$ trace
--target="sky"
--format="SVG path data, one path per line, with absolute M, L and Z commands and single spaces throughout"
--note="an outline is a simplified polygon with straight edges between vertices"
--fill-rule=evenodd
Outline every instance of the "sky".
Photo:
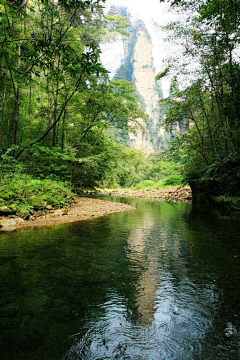
M 163 39 L 165 36 L 164 32 L 160 30 L 159 26 L 165 25 L 171 21 L 177 20 L 177 15 L 172 13 L 169 3 L 163 3 L 158 0 L 106 0 L 105 6 L 107 10 L 112 4 L 128 7 L 130 11 L 143 20 L 152 38 L 154 66 L 157 72 L 163 71 L 164 67 L 163 60 L 166 55 L 172 51 L 170 44 L 167 44 Z M 117 43 L 108 44 L 103 47 L 104 59 L 104 65 L 113 73 L 120 64 L 123 55 L 123 51 L 121 42 L 115 42 Z M 169 79 L 162 80 L 162 85 L 164 96 L 168 96 L 169 84 Z
M 169 9 L 169 4 L 165 3 L 160 3 L 160 1 L 158 0 L 106 0 L 106 5 L 109 6 L 112 4 L 129 7 L 127 8 L 134 10 L 139 13 L 139 14 L 144 21 L 148 22 L 152 20 L 157 21 L 162 24 L 166 23 L 166 17 L 167 9 Z M 168 14 L 169 19 L 170 18 L 170 14 Z

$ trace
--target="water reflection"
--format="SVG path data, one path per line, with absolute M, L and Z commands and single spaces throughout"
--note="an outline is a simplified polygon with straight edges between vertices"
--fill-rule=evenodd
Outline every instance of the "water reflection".
M 156 359 L 175 360 L 226 359 L 235 360 L 239 358 L 238 348 L 239 342 L 239 274 L 238 270 L 239 260 L 238 224 L 236 220 L 222 220 L 192 214 L 190 205 L 161 203 L 145 200 L 125 199 L 138 210 L 113 215 L 100 219 L 35 231 L 29 230 L 12 234 L 5 234 L 0 237 L 1 313 L 0 355 L 3 360 L 26 359 L 96 360 L 103 359 Z
M 130 261 L 130 270 L 135 270 L 136 266 L 138 270 L 140 266 L 144 269 L 140 273 L 140 275 L 135 286 L 136 290 L 136 305 L 138 313 L 138 324 L 146 325 L 146 324 L 150 323 L 153 318 L 155 311 L 154 307 L 155 303 L 155 287 L 158 276 L 158 271 L 156 263 L 151 261 L 151 254 L 147 254 L 147 243 L 148 237 L 154 227 L 154 219 L 151 213 L 145 212 L 141 220 L 141 227 L 140 223 L 136 228 L 131 230 L 130 235 L 127 240 L 128 244 L 126 254 Z

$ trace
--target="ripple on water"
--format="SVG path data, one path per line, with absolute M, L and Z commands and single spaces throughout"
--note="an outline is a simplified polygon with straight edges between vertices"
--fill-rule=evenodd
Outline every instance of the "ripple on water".
M 133 199 L 132 205 L 138 204 L 136 211 L 114 214 L 108 217 L 49 229 L 21 232 L 1 237 L 0 248 L 0 283 L 2 320 L 1 326 L 0 360 L 50 359 L 55 360 L 104 360 L 108 359 L 135 360 L 239 360 L 239 311 L 237 304 L 240 297 L 239 290 L 238 256 L 239 244 L 236 240 L 239 236 L 236 222 L 217 220 L 191 214 L 191 206 L 184 204 L 171 204 Z

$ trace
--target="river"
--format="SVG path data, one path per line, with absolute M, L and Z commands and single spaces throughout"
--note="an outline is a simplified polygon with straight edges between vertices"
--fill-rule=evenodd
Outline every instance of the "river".
M 111 199 L 134 205 L 136 209 L 92 220 L 36 230 L 30 229 L 0 235 L 0 291 L 0 360 L 104 360 L 108 359 L 153 360 L 236 360 L 240 358 L 239 308 L 240 290 L 239 271 L 240 249 L 239 218 L 220 215 L 199 214 L 193 210 L 190 204 L 172 204 L 144 199 Z

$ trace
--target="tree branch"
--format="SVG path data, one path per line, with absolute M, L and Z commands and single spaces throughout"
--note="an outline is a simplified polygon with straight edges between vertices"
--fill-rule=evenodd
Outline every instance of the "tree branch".
M 61 118 L 62 115 L 67 105 L 75 93 L 77 92 L 78 88 L 79 85 L 82 79 L 83 74 L 81 74 L 75 84 L 74 90 L 71 93 L 67 98 L 64 103 L 60 112 L 56 119 L 52 124 L 52 125 L 48 127 L 48 128 L 42 136 L 36 140 L 30 143 L 26 146 L 20 150 L 20 152 L 16 155 L 15 159 L 17 160 L 22 154 L 26 149 L 36 144 L 41 142 L 50 132 L 57 124 Z

